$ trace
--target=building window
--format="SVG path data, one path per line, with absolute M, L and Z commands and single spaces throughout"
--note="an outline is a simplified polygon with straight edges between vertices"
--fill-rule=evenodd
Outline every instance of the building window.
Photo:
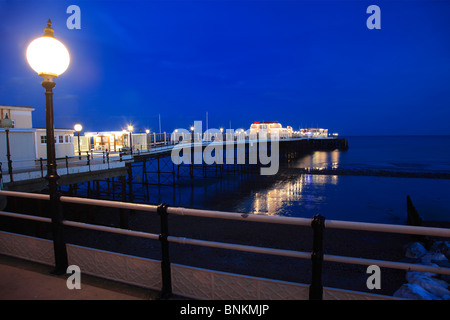
M 47 143 L 47 139 L 46 136 L 42 136 L 40 137 L 41 141 L 41 144 L 46 144 Z
M 67 135 L 65 135 L 65 143 L 69 143 L 69 136 Z
M 59 143 L 63 143 L 64 141 L 64 136 L 58 136 L 59 138 Z

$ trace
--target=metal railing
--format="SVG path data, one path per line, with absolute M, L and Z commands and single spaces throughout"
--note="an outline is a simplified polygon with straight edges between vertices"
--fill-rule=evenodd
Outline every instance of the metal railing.
M 105 168 L 109 169 L 109 164 L 115 162 L 120 162 L 126 160 L 131 159 L 131 156 L 122 157 L 122 154 L 116 153 L 111 154 L 110 152 L 106 151 L 101 152 L 87 151 L 80 156 L 68 156 L 56 158 L 56 164 L 60 174 L 70 174 L 70 168 L 81 167 L 87 166 L 89 171 L 91 171 L 91 166 L 99 164 L 107 164 Z M 2 165 L 0 162 L 0 177 L 10 177 L 7 182 L 12 182 L 16 180 L 15 177 L 20 176 L 20 174 L 32 174 L 34 178 L 44 178 L 47 170 L 47 164 L 46 159 L 40 158 L 39 159 L 22 161 L 18 160 L 14 161 L 15 164 L 22 162 L 27 163 L 24 165 L 15 167 L 11 173 L 4 170 L 2 172 Z
M 276 216 L 271 216 L 196 209 L 177 207 L 171 207 L 166 204 L 162 204 L 158 206 L 106 200 L 101 200 L 62 196 L 58 199 L 65 203 L 99 206 L 157 213 L 160 217 L 161 230 L 159 234 L 150 233 L 65 220 L 61 222 L 63 226 L 68 226 L 159 240 L 162 251 L 161 261 L 162 281 L 161 298 L 167 298 L 172 294 L 170 258 L 169 253 L 169 243 L 174 243 L 225 249 L 305 259 L 311 259 L 312 274 L 309 289 L 309 299 L 323 299 L 322 270 L 322 262 L 325 261 L 350 264 L 367 265 L 376 265 L 380 267 L 427 272 L 450 275 L 450 268 L 438 267 L 426 265 L 342 256 L 323 254 L 323 230 L 327 228 L 419 235 L 442 237 L 450 237 L 450 229 L 444 228 L 411 226 L 331 220 L 326 220 L 323 216 L 317 215 L 312 219 Z M 191 216 L 207 218 L 224 219 L 312 227 L 313 233 L 313 243 L 311 252 L 269 248 L 237 244 L 201 240 L 182 237 L 170 236 L 169 230 L 168 215 Z M 20 197 L 34 199 L 49 200 L 49 195 L 9 191 L 0 191 L 0 196 Z M 58 223 L 50 218 L 0 211 L 0 215 L 4 216 L 50 223 Z
M 57 168 L 61 174 L 69 174 L 69 168 L 87 166 L 91 172 L 91 165 L 103 163 L 108 165 L 106 169 L 109 169 L 109 164 L 113 162 L 121 162 L 127 160 L 132 160 L 134 156 L 147 155 L 152 153 L 165 152 L 171 151 L 176 145 L 181 145 L 182 149 L 185 144 L 200 143 L 204 146 L 210 143 L 237 144 L 245 144 L 254 141 L 249 135 L 240 138 L 238 134 L 235 134 L 230 138 L 228 134 L 222 133 L 222 140 L 215 141 L 211 136 L 202 138 L 201 135 L 198 140 L 192 141 L 191 137 L 182 140 L 182 143 L 177 139 L 175 134 L 169 134 L 163 133 L 156 135 L 160 138 L 156 138 L 145 146 L 145 144 L 133 145 L 132 149 L 128 147 L 119 148 L 119 151 L 103 150 L 97 150 L 81 151 L 80 154 L 76 148 L 73 156 L 68 156 L 56 158 L 56 164 Z M 13 160 L 10 167 L 3 165 L 0 161 L 0 181 L 3 177 L 9 177 L 8 179 L 4 179 L 4 183 L 15 182 L 15 176 L 25 173 L 30 173 L 33 178 L 44 178 L 46 174 L 46 159 L 42 158 L 37 159 Z M 303 140 L 308 138 L 301 136 L 293 136 L 289 138 L 281 138 L 278 140 Z M 23 178 L 18 179 L 23 181 Z
M 101 163 L 109 165 L 110 162 L 120 162 L 132 159 L 132 154 L 135 155 L 143 154 L 164 149 L 175 144 L 170 138 L 168 134 L 163 133 L 156 135 L 156 140 L 148 144 L 144 149 L 142 145 L 137 146 L 133 145 L 133 151 L 126 147 L 114 152 L 108 149 L 102 150 L 96 150 L 92 149 L 79 152 L 77 148 L 74 149 L 74 155 L 56 158 L 56 163 L 58 170 L 65 169 L 66 174 L 69 174 L 69 168 L 79 166 L 87 166 L 91 172 L 90 166 Z M 44 178 L 45 176 L 47 161 L 42 157 L 38 159 L 33 159 L 11 160 L 11 168 L 9 168 L 0 162 L 0 176 L 8 176 L 10 177 L 8 182 L 14 182 L 14 176 L 21 173 L 28 172 L 40 172 L 40 177 Z

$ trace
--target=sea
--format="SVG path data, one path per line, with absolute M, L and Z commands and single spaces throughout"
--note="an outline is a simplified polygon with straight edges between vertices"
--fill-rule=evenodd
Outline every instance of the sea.
M 406 224 L 406 199 L 409 195 L 420 216 L 427 221 L 450 221 L 450 180 L 406 177 L 348 175 L 303 175 L 291 181 L 276 183 L 272 188 L 256 193 L 244 201 L 240 210 L 251 209 L 266 214 L 289 216 L 311 217 L 318 213 L 329 219 L 368 222 L 402 224 Z M 302 157 L 294 162 L 293 167 L 353 170 L 364 172 L 364 170 L 385 172 L 438 173 L 450 173 L 450 136 L 393 136 L 369 137 L 348 137 L 349 149 L 345 151 L 317 151 Z
M 256 214 L 311 218 L 318 213 L 328 220 L 338 220 L 398 224 L 406 224 L 407 212 L 406 206 L 408 196 L 424 221 L 450 221 L 450 179 L 411 177 L 404 173 L 450 173 L 450 136 L 353 136 L 347 137 L 349 149 L 345 151 L 317 151 L 306 154 L 290 162 L 289 168 L 335 169 L 363 172 L 367 170 L 374 172 L 403 172 L 403 177 L 365 175 L 301 174 L 293 172 L 284 175 L 281 167 L 280 174 L 269 176 L 228 172 L 219 178 L 212 167 L 206 177 L 200 172 L 196 172 L 194 181 L 190 179 L 186 168 L 181 169 L 181 176 L 174 187 L 171 182 L 172 176 L 170 163 L 161 164 L 160 170 L 169 172 L 160 176 L 162 186 L 141 186 L 142 176 L 139 167 L 133 168 L 133 193 L 136 199 L 145 199 L 141 202 L 155 204 L 164 203 L 173 206 Z M 157 176 L 147 173 L 148 179 L 155 181 Z M 155 162 L 152 169 L 146 170 L 156 172 Z M 169 181 L 164 187 L 164 179 Z

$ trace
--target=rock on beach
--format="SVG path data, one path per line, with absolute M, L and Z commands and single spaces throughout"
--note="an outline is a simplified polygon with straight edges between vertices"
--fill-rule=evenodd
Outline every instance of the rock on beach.
M 447 276 L 429 272 L 409 271 L 406 274 L 407 283 L 403 284 L 392 296 L 405 299 L 424 300 L 450 300 L 450 296 L 449 285 Z M 449 263 L 448 260 L 448 256 L 450 245 L 450 241 L 437 241 L 432 244 L 430 251 L 429 252 L 421 242 L 414 242 L 407 245 L 405 249 L 405 256 L 414 263 L 439 267 L 440 266 L 447 267 Z

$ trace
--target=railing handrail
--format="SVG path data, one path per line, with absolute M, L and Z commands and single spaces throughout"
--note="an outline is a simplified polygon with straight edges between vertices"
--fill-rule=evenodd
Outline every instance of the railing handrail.
M 167 241 L 182 244 L 204 246 L 225 249 L 282 256 L 309 259 L 311 255 L 309 252 L 305 252 L 290 250 L 269 248 L 245 245 L 202 240 L 181 237 L 169 236 Z M 360 258 L 324 254 L 324 261 L 343 263 L 348 263 L 364 265 L 379 265 L 377 266 L 406 270 L 413 270 L 417 271 L 438 273 L 445 274 L 450 274 L 450 268 L 446 268 L 415 264 Z M 75 227 L 106 232 L 133 236 L 157 240 L 161 235 L 151 233 L 105 226 L 97 225 L 66 220 L 62 223 L 67 226 Z M 0 215 L 4 216 L 50 223 L 52 219 L 43 217 L 14 213 L 4 211 L 0 211 Z
M 399 225 L 338 220 L 325 220 L 325 228 L 344 229 L 379 232 L 409 234 L 414 235 L 423 235 L 443 237 L 450 237 L 450 228 L 431 227 Z M 196 209 L 180 207 L 172 207 L 168 206 L 168 214 L 185 215 L 212 218 L 250 221 L 267 223 L 284 224 L 307 226 L 311 226 L 311 220 L 307 218 L 275 216 L 271 216 L 249 213 L 241 213 L 220 211 Z M 144 211 L 156 212 L 158 206 L 147 204 L 141 204 L 110 200 L 102 200 L 76 197 L 62 196 L 59 198 L 63 202 L 83 204 Z M 0 195 L 49 200 L 49 195 L 45 194 L 29 193 L 24 192 L 0 190 Z
M 321 268 L 322 261 L 364 265 L 375 265 L 383 267 L 405 270 L 411 270 L 450 275 L 450 268 L 409 263 L 322 254 L 321 244 L 317 246 L 317 236 L 322 241 L 323 236 L 319 230 L 321 226 L 315 222 L 320 221 L 324 222 L 322 227 L 344 229 L 424 235 L 429 235 L 443 237 L 450 237 L 450 229 L 444 228 L 407 226 L 386 224 L 331 220 L 325 222 L 324 217 L 316 216 L 312 220 L 301 218 L 259 215 L 175 207 L 169 207 L 164 204 L 157 206 L 145 204 L 139 204 L 117 201 L 92 199 L 63 196 L 58 199 L 63 202 L 102 206 L 143 211 L 158 213 L 161 218 L 161 234 L 156 234 L 119 228 L 84 223 L 66 220 L 61 221 L 63 225 L 94 230 L 121 234 L 147 238 L 160 241 L 162 246 L 168 251 L 168 242 L 249 252 L 309 259 L 313 262 L 313 276 L 315 271 L 318 278 L 313 278 L 310 288 L 310 299 L 322 299 Z M 168 214 L 247 221 L 296 225 L 303 226 L 312 226 L 314 233 L 312 253 L 290 250 L 269 248 L 245 245 L 193 239 L 182 237 L 170 236 L 167 231 L 168 223 L 167 218 Z M 161 258 L 163 284 L 162 295 L 171 295 L 171 287 L 170 264 L 167 251 L 165 256 Z M 0 195 L 30 198 L 34 199 L 49 200 L 49 195 L 0 190 Z M 0 215 L 23 219 L 28 219 L 43 222 L 52 223 L 52 219 L 36 216 L 0 211 Z M 314 267 L 315 262 L 319 264 Z

